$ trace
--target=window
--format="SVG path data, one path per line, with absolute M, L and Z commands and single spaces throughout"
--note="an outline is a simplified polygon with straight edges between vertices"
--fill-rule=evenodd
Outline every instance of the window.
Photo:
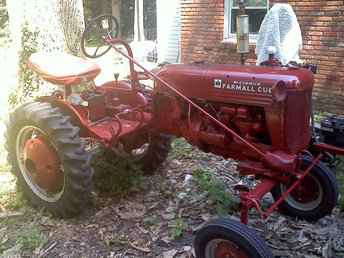
M 247 15 L 249 15 L 249 22 L 250 40 L 253 41 L 255 40 L 258 32 L 259 32 L 260 26 L 269 8 L 269 4 L 268 0 L 246 0 L 246 6 L 245 10 Z M 239 0 L 225 0 L 225 23 L 224 40 L 236 41 L 236 17 L 239 11 Z

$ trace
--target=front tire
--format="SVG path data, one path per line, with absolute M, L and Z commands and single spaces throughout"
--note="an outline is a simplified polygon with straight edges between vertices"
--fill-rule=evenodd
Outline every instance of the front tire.
M 11 114 L 7 130 L 7 140 L 8 160 L 12 168 L 12 172 L 17 178 L 17 185 L 31 205 L 35 207 L 44 207 L 55 215 L 62 217 L 72 217 L 78 215 L 86 205 L 91 190 L 92 178 L 90 163 L 90 155 L 85 150 L 79 136 L 79 128 L 73 125 L 70 121 L 70 117 L 64 114 L 59 108 L 55 107 L 48 103 L 36 102 L 32 102 L 19 107 Z
M 320 162 L 314 166 L 310 172 L 296 189 L 290 193 L 284 201 L 278 206 L 281 213 L 289 216 L 310 221 L 316 221 L 330 214 L 335 207 L 337 203 L 339 193 L 338 184 L 334 175 L 330 169 L 323 163 Z M 271 192 L 275 200 L 278 200 L 281 196 L 291 185 L 296 180 L 292 178 L 287 185 L 281 184 L 276 186 Z M 301 169 L 306 169 L 312 162 L 312 158 L 304 158 L 302 162 Z
M 195 253 L 197 258 L 222 258 L 226 257 L 241 258 L 273 258 L 272 253 L 266 245 L 263 239 L 260 238 L 255 231 L 243 224 L 234 220 L 221 218 L 222 219 L 216 219 L 207 223 L 204 227 L 197 232 L 194 242 Z

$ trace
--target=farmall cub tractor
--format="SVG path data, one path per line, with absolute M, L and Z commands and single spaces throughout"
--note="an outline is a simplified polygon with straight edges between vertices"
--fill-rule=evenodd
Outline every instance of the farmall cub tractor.
M 337 202 L 338 190 L 335 176 L 322 161 L 328 153 L 344 155 L 344 149 L 311 140 L 312 132 L 310 124 L 313 80 L 313 73 L 308 69 L 296 65 L 280 66 L 272 55 L 265 66 L 247 66 L 192 64 L 170 64 L 150 72 L 134 60 L 132 50 L 126 42 L 117 38 L 119 26 L 115 17 L 104 15 L 90 21 L 83 35 L 81 44 L 84 55 L 90 58 L 100 57 L 112 49 L 128 59 L 130 68 L 129 80 L 114 80 L 93 88 L 78 93 L 78 84 L 93 80 L 100 72 L 100 68 L 87 60 L 66 55 L 32 54 L 27 64 L 44 79 L 58 85 L 59 89 L 49 96 L 44 96 L 18 107 L 11 115 L 7 133 L 9 156 L 13 173 L 18 177 L 18 184 L 31 204 L 48 209 L 53 213 L 63 217 L 75 216 L 83 210 L 90 194 L 92 182 L 92 171 L 90 165 L 91 154 L 85 150 L 85 142 L 96 141 L 115 153 L 124 152 L 135 156 L 135 160 L 141 164 L 146 173 L 150 174 L 166 159 L 170 146 L 170 135 L 184 138 L 199 149 L 239 161 L 238 170 L 242 176 L 253 174 L 258 183 L 252 188 L 240 188 L 241 210 L 241 223 L 226 218 L 210 221 L 196 233 L 194 244 L 196 256 L 200 258 L 222 258 L 231 257 L 250 258 L 273 257 L 263 240 L 251 229 L 247 228 L 249 210 L 254 208 L 264 221 L 276 208 L 283 214 L 310 221 L 315 221 L 331 213 Z M 271 193 L 276 202 L 264 211 L 259 202 L 266 193 Z M 140 81 L 149 78 L 154 80 L 154 88 L 145 87 Z M 92 54 L 86 45 L 90 42 L 101 43 Z

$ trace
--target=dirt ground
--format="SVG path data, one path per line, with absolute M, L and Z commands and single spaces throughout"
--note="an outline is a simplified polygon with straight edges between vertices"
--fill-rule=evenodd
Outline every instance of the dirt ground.
M 69 257 L 73 258 L 118 257 L 138 257 L 185 258 L 192 257 L 192 246 L 193 232 L 209 219 L 223 213 L 224 209 L 230 208 L 236 200 L 226 201 L 226 194 L 215 194 L 211 187 L 204 187 L 206 181 L 210 180 L 217 190 L 223 181 L 228 189 L 240 179 L 235 172 L 236 162 L 224 160 L 216 156 L 202 153 L 192 147 L 183 141 L 176 140 L 168 159 L 155 176 L 140 178 L 123 197 L 111 196 L 107 193 L 96 191 L 93 196 L 93 202 L 89 207 L 85 207 L 84 213 L 77 218 L 66 220 L 53 218 L 44 211 L 33 210 L 14 194 L 14 188 L 6 190 L 2 195 L 12 195 L 13 203 L 0 213 L 0 257 Z M 293 220 L 276 213 L 265 223 L 259 219 L 256 213 L 251 214 L 250 226 L 256 229 L 266 240 L 276 257 L 314 258 L 319 257 L 335 258 L 344 257 L 344 217 L 336 210 L 334 215 L 326 217 L 314 224 Z M 3 171 L 2 178 L 7 185 L 13 185 L 13 179 L 9 175 L 6 182 Z M 262 203 L 267 205 L 271 201 L 271 197 L 267 196 Z M 231 217 L 238 219 L 238 213 L 234 212 Z

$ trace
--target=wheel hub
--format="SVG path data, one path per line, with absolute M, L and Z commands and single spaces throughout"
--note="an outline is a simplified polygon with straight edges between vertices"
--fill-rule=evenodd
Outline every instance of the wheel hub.
M 311 177 L 309 176 L 304 178 L 304 179 L 301 183 L 295 190 L 291 192 L 291 196 L 296 200 L 301 203 L 307 203 L 311 202 L 315 200 L 319 197 L 319 188 L 317 182 Z
M 285 200 L 289 205 L 298 210 L 305 211 L 309 211 L 315 209 L 322 201 L 324 194 L 319 181 L 312 175 L 307 175 L 302 181 L 286 198 Z M 285 185 L 281 185 L 281 193 L 285 192 L 295 181 L 297 179 L 292 179 L 289 183 Z
M 206 249 L 207 249 L 206 254 L 207 252 L 206 258 L 249 258 L 246 252 L 243 250 L 237 245 L 229 240 L 216 239 L 212 241 L 211 241 Z
M 55 193 L 61 190 L 63 186 L 64 178 L 63 174 L 60 168 L 60 163 L 58 155 L 55 149 L 50 145 L 40 138 L 33 138 L 35 139 L 30 139 L 25 142 L 23 153 L 23 165 L 26 167 L 26 171 L 36 184 L 40 187 L 50 192 Z
M 215 251 L 215 257 L 218 258 L 247 258 L 246 254 L 237 246 L 234 244 L 228 241 L 220 243 L 219 243 Z

